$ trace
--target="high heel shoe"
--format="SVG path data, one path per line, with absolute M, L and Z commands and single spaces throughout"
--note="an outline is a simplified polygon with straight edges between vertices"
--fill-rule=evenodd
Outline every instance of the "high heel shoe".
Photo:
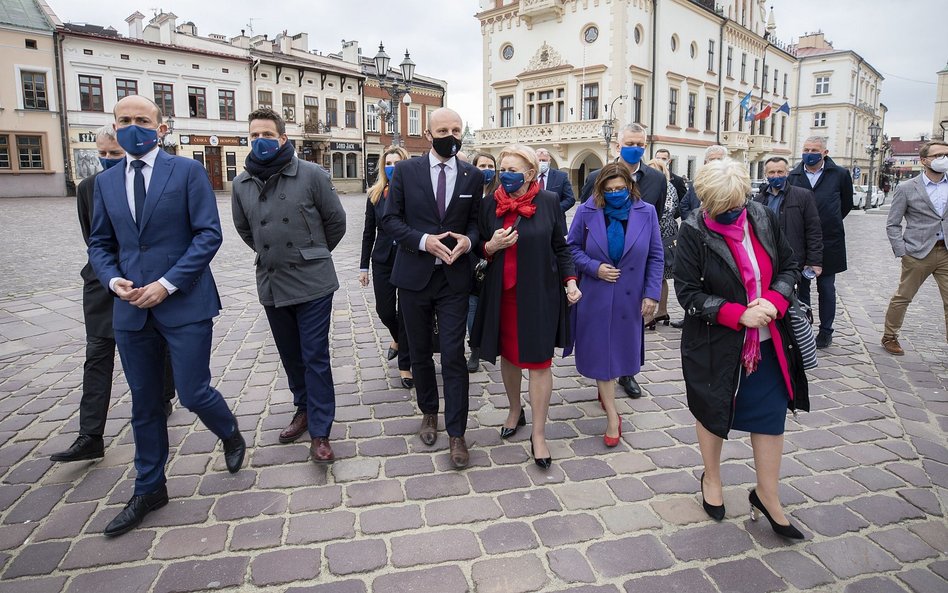
M 712 505 L 706 501 L 703 488 L 703 482 L 705 475 L 703 471 L 700 479 L 701 485 L 702 506 L 707 514 L 716 521 L 721 522 L 725 517 L 725 507 L 723 504 L 719 505 Z
M 752 489 L 749 494 L 749 501 L 751 505 L 751 517 L 752 521 L 756 521 L 760 513 L 767 518 L 774 532 L 781 536 L 791 539 L 804 539 L 804 535 L 792 524 L 784 525 L 777 523 L 771 516 L 756 493 L 756 489 Z
M 653 318 L 651 322 L 645 327 L 650 330 L 655 330 L 658 322 L 661 322 L 663 325 L 668 326 L 670 322 L 670 315 L 664 315 Z
M 619 425 L 618 427 L 619 431 L 617 437 L 610 437 L 607 435 L 603 435 L 603 440 L 606 447 L 612 448 L 616 447 L 619 443 L 621 439 L 622 433 L 622 419 L 619 415 Z
M 505 426 L 502 426 L 500 430 L 500 435 L 502 439 L 507 439 L 513 436 L 517 431 L 520 426 L 525 426 L 526 424 L 525 414 L 523 409 L 521 409 L 520 415 L 516 425 L 512 429 Z
M 535 464 L 541 468 L 545 470 L 550 468 L 552 464 L 552 457 L 540 458 L 536 457 L 534 449 L 533 439 L 531 434 L 530 440 L 531 448 L 531 454 L 534 458 Z

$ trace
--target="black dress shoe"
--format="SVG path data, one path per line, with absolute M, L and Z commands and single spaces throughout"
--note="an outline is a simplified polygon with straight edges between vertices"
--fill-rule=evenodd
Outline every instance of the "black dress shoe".
M 115 537 L 130 531 L 141 523 L 148 513 L 164 506 L 168 503 L 167 487 L 163 486 L 158 490 L 152 493 L 133 496 L 123 509 L 106 527 L 103 533 L 107 537 Z
M 97 459 L 104 457 L 104 449 L 103 438 L 100 436 L 80 434 L 73 443 L 67 450 L 51 455 L 50 460 L 56 462 L 66 462 Z
M 243 463 L 246 451 L 246 443 L 238 429 L 235 429 L 233 435 L 227 438 L 222 440 L 226 467 L 230 473 L 235 473 L 239 471 Z
M 414 382 L 413 378 L 409 377 L 402 377 L 400 380 L 402 387 L 406 389 L 410 389 L 414 388 Z
M 517 422 L 514 428 L 509 428 L 503 425 L 500 430 L 500 435 L 502 439 L 506 439 L 512 437 L 517 431 L 520 426 L 526 426 L 525 412 L 522 408 Z
M 166 418 L 171 416 L 173 409 L 173 403 L 171 399 L 165 401 L 164 406 L 164 411 Z
M 821 331 L 819 331 L 815 339 L 816 345 L 817 348 L 822 349 L 829 347 L 832 343 L 832 334 Z
M 628 396 L 633 399 L 637 399 L 641 397 L 642 391 L 640 387 L 633 376 L 623 376 L 618 379 L 618 383 L 624 390 Z
M 683 318 L 682 320 L 671 321 L 670 326 L 674 328 L 679 329 L 683 328 L 685 321 Z
M 398 349 L 390 347 L 389 346 L 387 353 L 387 360 L 391 361 L 392 360 L 396 358 L 398 354 Z
M 479 348 L 472 348 L 470 355 L 467 361 L 467 369 L 469 373 L 474 373 L 478 371 L 479 365 Z

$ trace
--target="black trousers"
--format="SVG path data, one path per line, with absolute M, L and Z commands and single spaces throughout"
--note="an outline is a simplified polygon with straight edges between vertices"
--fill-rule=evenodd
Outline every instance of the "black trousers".
M 105 427 L 110 400 L 116 347 L 115 338 L 87 335 L 86 344 L 86 356 L 83 368 L 83 391 L 79 408 L 80 417 L 79 426 L 80 435 L 103 436 Z M 164 356 L 164 373 L 163 384 L 164 402 L 174 399 L 175 391 L 171 363 L 166 346 Z
M 384 264 L 372 262 L 373 280 L 373 287 L 376 303 L 376 311 L 380 319 L 389 331 L 393 340 L 399 344 L 398 359 L 397 359 L 399 371 L 406 371 L 411 369 L 411 361 L 407 333 L 402 313 L 398 306 L 396 287 L 392 285 L 390 279 L 396 253 L 393 249 L 390 259 Z
M 449 436 L 463 436 L 466 429 L 469 406 L 469 380 L 464 352 L 465 327 L 468 308 L 468 295 L 467 291 L 459 293 L 452 290 L 442 269 L 438 265 L 426 287 L 419 291 L 399 289 L 401 308 L 408 336 L 412 369 L 419 408 L 425 414 L 437 414 L 439 410 L 439 395 L 433 357 L 432 333 L 435 313 L 438 317 L 444 398 L 445 425 Z

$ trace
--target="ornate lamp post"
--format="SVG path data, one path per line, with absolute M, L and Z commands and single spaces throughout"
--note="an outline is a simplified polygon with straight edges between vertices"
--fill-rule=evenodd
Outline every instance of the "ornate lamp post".
M 863 209 L 867 211 L 872 207 L 871 202 L 873 183 L 873 172 L 876 156 L 879 151 L 877 144 L 881 130 L 881 127 L 875 122 L 869 125 L 870 145 L 867 149 L 870 157 L 870 166 L 868 178 L 866 201 Z
M 609 119 L 604 120 L 602 127 L 602 134 L 606 144 L 605 153 L 605 162 L 608 163 L 610 159 L 610 144 L 612 136 L 615 131 L 615 120 L 614 116 L 610 115 Z M 609 114 L 614 113 L 614 106 L 616 101 L 620 101 L 626 98 L 626 95 L 621 95 L 614 98 L 611 103 L 609 109 Z
M 169 153 L 174 154 L 175 144 L 170 135 L 174 132 L 175 121 L 173 116 L 168 116 L 165 120 L 167 127 L 167 132 L 161 139 L 162 149 Z
M 398 105 L 400 98 L 406 105 L 411 103 L 411 99 L 408 93 L 415 72 L 415 63 L 411 60 L 409 52 L 406 50 L 404 59 L 399 66 L 401 71 L 401 80 L 394 76 L 390 78 L 389 73 L 390 57 L 384 52 L 384 45 L 380 43 L 379 50 L 374 59 L 377 80 L 381 89 L 386 91 L 391 98 L 387 106 L 381 99 L 376 106 L 376 111 L 381 114 L 383 120 L 388 122 L 392 130 L 392 144 L 401 146 L 401 139 L 398 123 Z

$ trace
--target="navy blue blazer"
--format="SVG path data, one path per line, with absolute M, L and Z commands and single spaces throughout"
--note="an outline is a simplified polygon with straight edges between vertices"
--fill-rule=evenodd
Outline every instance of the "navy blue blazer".
M 565 233 L 567 229 L 565 217 L 566 211 L 573 207 L 576 201 L 570 181 L 567 173 L 556 169 L 550 168 L 546 174 L 546 184 L 545 189 L 557 195 L 560 204 L 561 214 L 561 222 Z
M 107 288 L 111 279 L 121 277 L 131 281 L 135 287 L 142 287 L 163 277 L 178 289 L 160 304 L 150 309 L 156 320 L 167 326 L 176 327 L 212 318 L 220 312 L 221 302 L 209 265 L 223 241 L 216 199 L 204 167 L 195 160 L 170 155 L 159 149 L 146 197 L 141 220 L 137 226 L 129 207 L 125 183 L 126 161 L 99 174 L 95 181 L 93 220 L 88 252 L 93 269 L 100 282 Z M 116 297 L 113 309 L 113 325 L 116 330 L 135 331 L 143 329 L 149 309 L 141 309 Z
M 384 192 L 376 204 L 372 204 L 371 199 L 367 197 L 366 204 L 365 218 L 360 261 L 360 269 L 369 270 L 370 261 L 379 264 L 386 264 L 389 260 L 397 245 L 395 241 L 385 231 L 381 224 L 387 202 L 387 197 Z
M 479 241 L 478 213 L 483 191 L 483 177 L 479 169 L 466 162 L 455 159 L 458 169 L 454 191 L 443 220 L 439 215 L 430 173 L 428 152 L 421 156 L 397 162 L 390 185 L 390 191 L 382 221 L 382 227 L 399 245 L 391 277 L 392 284 L 399 288 L 418 291 L 427 286 L 436 265 L 436 257 L 418 248 L 423 234 L 438 234 L 448 231 L 466 235 L 473 246 Z M 470 292 L 472 273 L 471 257 L 462 257 L 444 269 L 449 284 L 455 292 Z

